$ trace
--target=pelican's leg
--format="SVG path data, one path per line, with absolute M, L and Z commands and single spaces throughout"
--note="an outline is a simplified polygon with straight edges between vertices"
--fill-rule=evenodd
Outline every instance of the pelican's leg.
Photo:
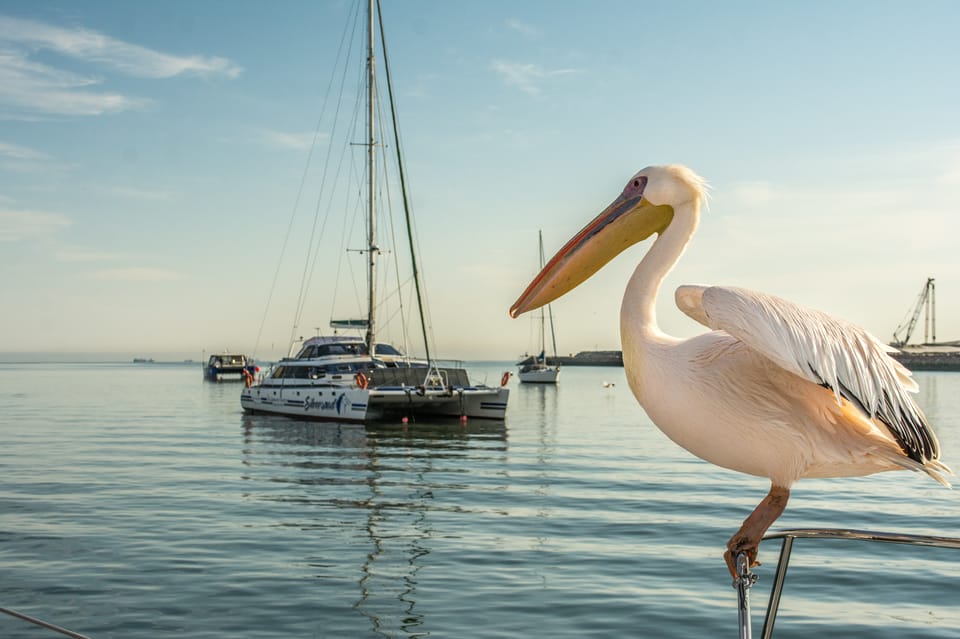
M 789 488 L 773 485 L 768 494 L 748 517 L 744 521 L 737 533 L 729 540 L 724 557 L 731 575 L 736 579 L 737 575 L 736 558 L 741 552 L 745 552 L 749 558 L 751 567 L 761 565 L 756 560 L 759 544 L 763 536 L 776 519 L 784 512 L 789 496 Z

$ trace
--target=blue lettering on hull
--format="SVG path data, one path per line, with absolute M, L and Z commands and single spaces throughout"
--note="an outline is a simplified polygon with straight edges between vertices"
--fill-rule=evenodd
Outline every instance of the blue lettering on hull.
M 348 399 L 345 393 L 341 393 L 336 399 L 330 400 L 325 400 L 312 398 L 308 398 L 303 402 L 304 410 L 308 412 L 334 412 L 339 415 L 352 410 L 357 410 L 357 404 L 352 404 Z

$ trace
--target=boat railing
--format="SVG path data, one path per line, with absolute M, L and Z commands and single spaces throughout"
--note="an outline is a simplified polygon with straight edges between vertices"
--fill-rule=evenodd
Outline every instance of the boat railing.
M 764 541 L 779 539 L 783 541 L 774 576 L 761 634 L 761 639 L 771 639 L 782 595 L 794 542 L 798 539 L 840 539 L 934 547 L 960 550 L 960 538 L 842 529 L 791 529 L 766 533 Z M 739 635 L 741 639 L 752 639 L 749 598 L 749 589 L 757 580 L 757 576 L 750 571 L 749 560 L 742 552 L 737 558 L 738 577 L 734 581 L 734 586 L 738 592 Z
M 74 639 L 91 639 L 90 637 L 26 614 L 9 608 L 0 607 L 0 613 L 6 614 L 31 624 L 35 625 Z

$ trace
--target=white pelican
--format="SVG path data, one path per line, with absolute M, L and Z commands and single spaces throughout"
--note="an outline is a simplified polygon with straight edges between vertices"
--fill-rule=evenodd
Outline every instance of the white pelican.
M 512 318 L 549 303 L 582 283 L 623 250 L 657 233 L 657 237 L 630 278 L 621 304 L 620 327 L 625 372 L 630 388 L 653 422 L 673 441 L 700 458 L 725 468 L 771 479 L 771 490 L 729 541 L 724 556 L 732 575 L 737 578 L 736 557 L 744 552 L 755 567 L 759 541 L 786 506 L 792 484 L 801 478 L 859 476 L 901 468 L 925 472 L 945 486 L 950 469 L 941 462 L 938 440 L 909 394 L 918 388 L 909 371 L 887 354 L 892 350 L 860 327 L 777 297 L 739 288 L 711 286 L 680 286 L 675 293 L 676 304 L 686 314 L 713 331 L 683 340 L 662 333 L 655 320 L 655 301 L 664 278 L 680 258 L 697 227 L 706 186 L 703 180 L 685 166 L 648 166 L 632 177 L 618 198 L 567 243 L 540 272 L 510 309 Z

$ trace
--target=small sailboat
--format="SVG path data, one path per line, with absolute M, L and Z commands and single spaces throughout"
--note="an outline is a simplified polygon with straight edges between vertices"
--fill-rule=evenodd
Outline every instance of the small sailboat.
M 383 304 L 388 293 L 381 294 L 378 275 L 378 258 L 382 252 L 376 232 L 379 212 L 378 199 L 387 197 L 378 180 L 381 176 L 377 168 L 386 163 L 381 150 L 387 146 L 387 141 L 378 137 L 386 127 L 378 127 L 378 93 L 375 72 L 375 24 L 382 24 L 382 16 L 375 22 L 374 0 L 367 0 L 366 32 L 365 114 L 355 116 L 360 123 L 366 118 L 365 142 L 366 152 L 365 208 L 365 248 L 353 251 L 363 254 L 366 264 L 366 317 L 330 321 L 334 335 L 320 335 L 304 340 L 296 354 L 282 359 L 265 375 L 241 391 L 241 406 L 246 412 L 276 414 L 306 419 L 346 422 L 363 422 L 400 417 L 405 421 L 419 416 L 472 417 L 503 420 L 507 409 L 509 373 L 505 373 L 497 386 L 471 382 L 467 372 L 459 363 L 444 364 L 432 357 L 423 301 L 401 152 L 385 48 L 383 56 L 394 135 L 391 143 L 395 150 L 408 240 L 411 274 L 408 279 L 414 285 L 425 357 L 410 357 L 398 346 L 381 341 Z M 360 335 L 348 335 L 339 331 L 356 331 Z M 295 343 L 291 337 L 291 354 Z
M 539 340 L 540 352 L 532 361 L 528 360 L 520 364 L 518 376 L 521 383 L 557 384 L 561 367 L 557 364 L 556 341 L 551 307 L 549 304 L 540 308 L 539 318 Z M 553 358 L 553 364 L 548 364 L 546 354 L 546 324 L 549 319 L 549 323 Z M 542 235 L 542 231 L 539 231 L 539 250 L 540 268 L 542 269 L 545 262 Z

